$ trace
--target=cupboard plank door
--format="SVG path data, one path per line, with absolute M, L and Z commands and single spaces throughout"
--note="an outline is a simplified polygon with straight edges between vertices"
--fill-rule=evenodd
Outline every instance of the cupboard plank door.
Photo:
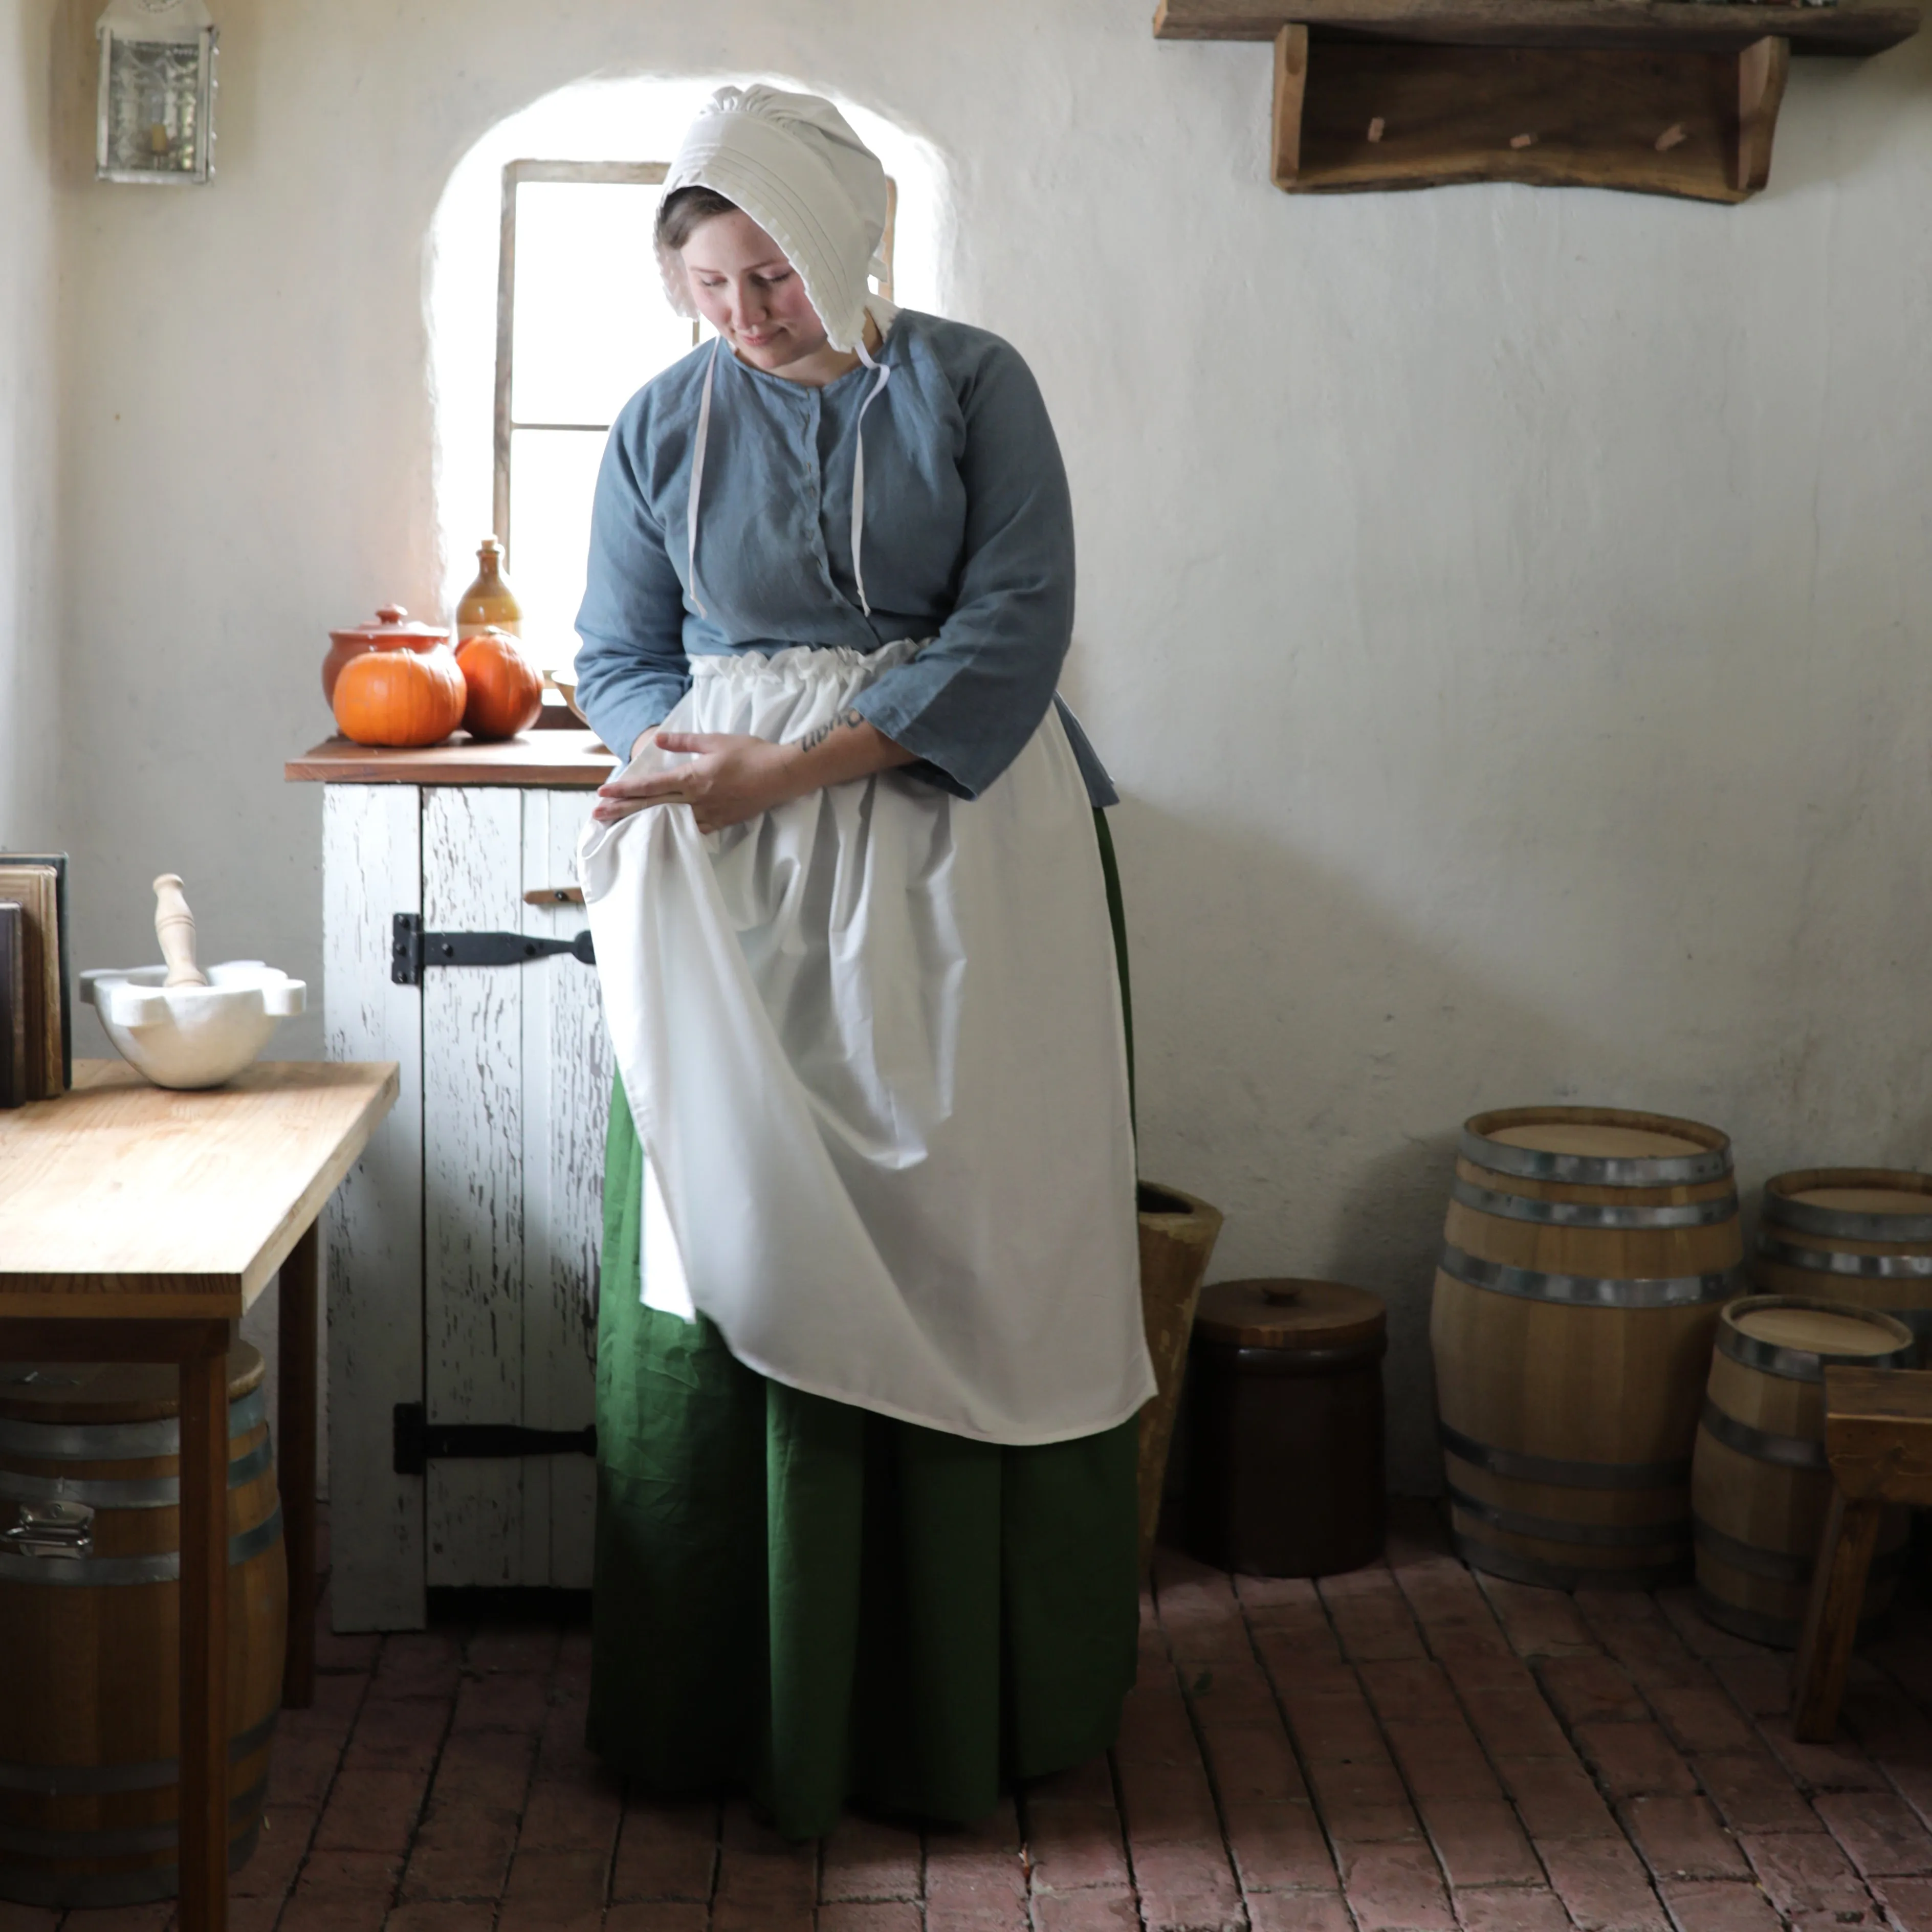
M 430 968 L 421 988 L 424 1173 L 424 1397 L 431 1422 L 518 1424 L 524 1418 L 523 966 Z M 525 1459 L 433 1459 L 427 1481 L 427 1576 L 428 1585 L 512 1586 L 546 1583 L 548 1565 L 532 1574 L 530 1551 L 548 1550 L 548 1484 L 525 1484 Z M 427 931 L 515 931 L 520 928 L 521 800 L 514 788 L 434 787 L 422 790 L 423 920 Z
M 334 1626 L 343 1631 L 422 1628 L 426 1622 L 424 1479 L 392 1472 L 393 1408 L 422 1396 L 423 1144 L 422 1006 L 416 989 L 390 981 L 391 914 L 422 908 L 419 788 L 413 786 L 329 784 L 324 794 L 324 969 L 326 1048 L 330 1058 L 400 1063 L 400 1097 L 328 1205 L 323 1222 Z
M 595 968 L 559 955 L 523 967 L 524 1169 L 525 1209 L 524 1415 L 528 1427 L 576 1430 L 595 1420 L 596 1306 L 602 1235 L 602 1168 L 611 1082 L 611 1058 Z M 589 1456 L 566 1454 L 526 1462 L 526 1486 L 548 1486 L 548 1547 L 539 1552 L 526 1541 L 527 1562 L 555 1588 L 589 1588 L 591 1581 L 596 1468 Z M 524 791 L 523 891 L 526 894 L 576 884 L 576 844 L 596 799 L 582 791 Z M 570 940 L 587 926 L 583 905 L 524 906 L 523 931 L 534 935 Z

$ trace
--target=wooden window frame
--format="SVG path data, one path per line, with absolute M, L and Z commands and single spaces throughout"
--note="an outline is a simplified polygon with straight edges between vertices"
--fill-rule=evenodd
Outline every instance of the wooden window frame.
M 670 170 L 668 163 L 590 162 L 526 159 L 511 161 L 503 168 L 500 216 L 493 450 L 493 510 L 495 532 L 503 546 L 506 564 L 511 557 L 510 464 L 512 434 L 516 428 L 588 430 L 598 425 L 518 422 L 512 418 L 517 190 L 523 182 L 607 183 L 629 185 L 657 185 L 664 181 Z M 693 324 L 693 344 L 698 338 Z

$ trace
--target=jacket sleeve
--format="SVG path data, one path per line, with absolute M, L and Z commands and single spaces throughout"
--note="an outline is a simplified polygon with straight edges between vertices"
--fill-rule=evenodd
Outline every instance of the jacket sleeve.
M 861 716 L 922 762 L 910 770 L 964 799 L 978 796 L 1016 758 L 1045 718 L 1070 642 L 1074 606 L 1074 543 L 1070 500 L 1062 459 L 1036 380 L 1016 351 L 994 340 L 969 372 L 958 394 L 965 429 L 959 466 L 968 505 L 955 607 L 934 639 L 912 662 L 885 673 L 854 702 Z
M 652 512 L 638 473 L 642 442 L 634 414 L 628 410 L 614 427 L 606 446 L 594 494 L 585 596 L 575 623 L 581 642 L 576 658 L 578 704 L 605 746 L 626 760 L 638 734 L 663 720 L 689 686 L 689 668 L 682 641 L 683 589 L 667 550 L 664 530 Z

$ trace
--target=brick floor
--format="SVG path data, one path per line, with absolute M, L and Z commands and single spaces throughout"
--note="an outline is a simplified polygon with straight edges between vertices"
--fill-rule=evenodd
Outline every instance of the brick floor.
M 851 1816 L 817 1846 L 777 1840 L 741 1801 L 652 1803 L 607 1775 L 582 1743 L 589 1654 L 586 1630 L 511 1622 L 374 1638 L 321 1634 L 316 1704 L 282 1720 L 261 1846 L 230 1890 L 233 1932 L 1932 1932 L 1932 1601 L 1921 1586 L 1903 1593 L 1887 1630 L 1856 1661 L 1839 1736 L 1822 1747 L 1795 1743 L 1787 1723 L 1787 1658 L 1704 1624 L 1690 1592 L 1559 1594 L 1471 1574 L 1449 1554 L 1430 1507 L 1397 1505 L 1384 1562 L 1321 1582 L 1228 1577 L 1163 1550 L 1143 1606 L 1140 1676 L 1114 1752 L 1021 1790 L 992 1818 L 960 1831 Z M 170 1932 L 170 1907 L 58 1913 L 0 1904 L 1 1932 Z

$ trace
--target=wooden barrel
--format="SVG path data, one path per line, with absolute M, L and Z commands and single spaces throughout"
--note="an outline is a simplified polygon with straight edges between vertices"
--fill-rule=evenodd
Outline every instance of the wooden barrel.
M 1832 1484 L 1824 1445 L 1823 1368 L 1835 1362 L 1870 1368 L 1910 1367 L 1916 1358 L 1912 1331 L 1882 1312 L 1818 1300 L 1759 1295 L 1737 1300 L 1723 1309 L 1694 1453 L 1693 1493 L 1698 1604 L 1710 1622 L 1755 1641 L 1790 1648 L 1797 1642 Z M 1904 1510 L 1888 1513 L 1866 1594 L 1864 1615 L 1875 1616 L 1888 1604 L 1908 1521 Z
M 40 1906 L 117 1906 L 172 1897 L 178 1888 L 178 1406 L 176 1372 L 170 1365 L 0 1364 L 0 1652 L 10 1662 L 0 1707 L 0 1898 Z M 244 1343 L 230 1354 L 229 1571 L 231 1870 L 247 1860 L 259 1834 L 283 1672 L 287 1598 L 281 1516 L 264 1412 L 261 1354 Z
M 1432 1300 L 1431 1331 L 1442 1442 L 1457 1551 L 1472 1567 L 1535 1585 L 1649 1587 L 1688 1569 L 1690 1460 L 1719 1304 L 1738 1292 L 1742 1244 L 1728 1137 L 1699 1122 L 1622 1110 L 1541 1106 L 1478 1114 L 1464 1127 Z
M 1767 1181 L 1753 1274 L 1755 1285 L 1765 1294 L 1816 1299 L 1881 1310 L 1913 1330 L 1922 1365 L 1932 1357 L 1932 1174 L 1888 1169 L 1823 1168 L 1784 1172 Z

